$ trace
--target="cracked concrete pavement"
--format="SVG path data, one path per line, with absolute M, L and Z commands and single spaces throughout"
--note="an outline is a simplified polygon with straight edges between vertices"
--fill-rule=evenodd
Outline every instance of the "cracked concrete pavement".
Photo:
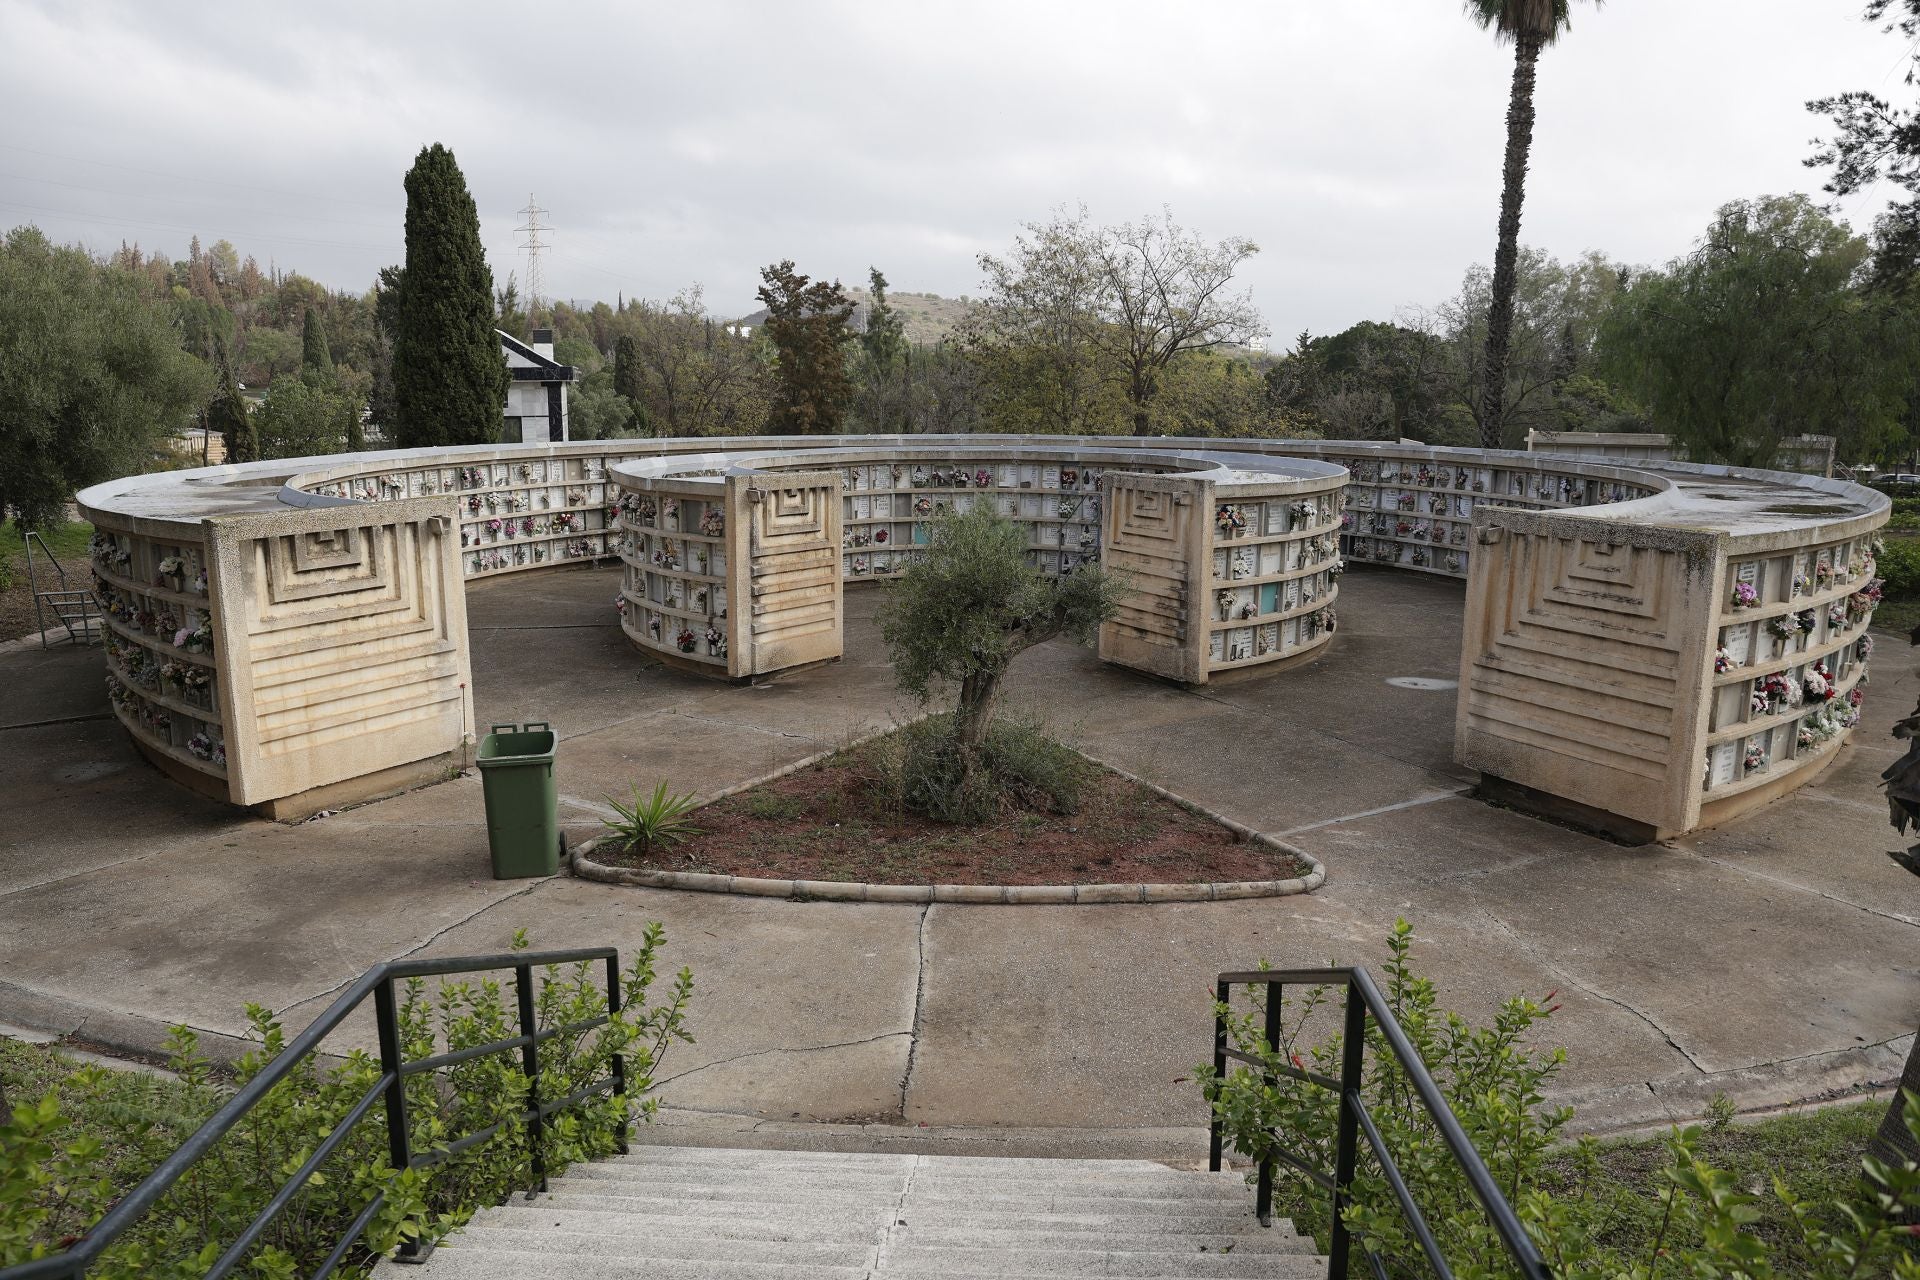
M 1195 1157 L 1205 1112 L 1188 1077 L 1209 1050 L 1211 974 L 1267 958 L 1278 964 L 1379 962 L 1396 916 L 1416 924 L 1419 957 L 1452 1005 L 1483 1015 L 1509 994 L 1560 991 L 1549 1037 L 1570 1051 L 1556 1091 L 1591 1129 L 1696 1117 L 1715 1091 L 1761 1108 L 1894 1076 L 1920 1014 L 1920 882 L 1884 857 L 1896 845 L 1873 782 L 1894 749 L 1872 729 L 1812 786 L 1731 826 L 1660 846 L 1629 849 L 1472 800 L 1473 777 L 1451 762 L 1453 690 L 1392 687 L 1389 677 L 1455 678 L 1461 613 L 1458 585 L 1362 569 L 1344 580 L 1343 634 L 1316 664 L 1275 677 L 1192 693 L 1101 666 L 1087 651 L 1051 644 L 1022 659 L 1011 701 L 1102 758 L 1256 828 L 1303 844 L 1329 867 L 1326 887 L 1310 896 L 1234 903 L 1051 907 L 817 903 L 488 878 L 478 778 L 471 776 L 296 826 L 272 825 L 182 793 L 144 765 L 105 716 L 98 653 L 0 646 L 0 738 L 12 763 L 0 802 L 0 1019 L 146 1049 L 175 1021 L 230 1046 L 253 999 L 300 1025 L 363 969 L 393 955 L 495 952 L 523 925 L 541 946 L 635 943 L 646 920 L 666 923 L 668 965 L 695 969 L 694 1045 L 675 1047 L 658 1076 L 666 1105 L 657 1138 L 895 1147 L 932 1136 L 1010 1151 Z M 548 719 L 559 729 L 562 820 L 575 840 L 595 834 L 608 797 L 659 781 L 711 795 L 883 727 L 912 711 L 893 691 L 872 623 L 873 591 L 849 593 L 847 660 L 752 688 L 718 687 L 647 662 L 612 625 L 613 571 L 573 570 L 469 587 L 479 723 Z M 1911 704 L 1917 684 L 1900 649 L 1885 647 L 1867 707 L 1869 725 L 1884 725 Z M 371 1043 L 371 1026 L 348 1025 L 338 1043 Z

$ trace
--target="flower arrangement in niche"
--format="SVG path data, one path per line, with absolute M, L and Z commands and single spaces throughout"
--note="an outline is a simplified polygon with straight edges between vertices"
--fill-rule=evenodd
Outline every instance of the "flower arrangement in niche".
M 1828 675 L 1817 662 L 1807 670 L 1803 678 L 1804 701 L 1811 704 L 1823 703 L 1832 698 L 1833 690 Z
M 1415 509 L 1416 501 L 1414 494 L 1403 493 L 1397 498 L 1397 509 L 1410 511 Z
M 991 482 L 991 476 L 987 468 L 976 469 L 974 476 L 974 484 L 976 488 L 988 488 Z M 1063 471 L 1063 484 L 1065 481 L 1065 477 L 1068 473 Z
M 724 657 L 726 653 L 726 639 L 724 633 L 716 626 L 710 626 L 705 633 L 705 638 L 710 656 L 717 656 Z
M 1754 679 L 1751 709 L 1755 715 L 1769 715 L 1788 703 L 1792 693 L 1792 688 L 1782 673 L 1774 673 Z
M 1793 576 L 1791 588 L 1791 597 L 1797 597 L 1805 593 L 1808 588 L 1808 581 L 1806 576 L 1803 572 L 1796 570 Z
M 1830 561 L 1819 561 L 1815 566 L 1814 577 L 1817 584 L 1830 584 L 1834 574 L 1834 567 Z
M 885 544 L 889 538 L 889 530 L 883 527 L 875 530 L 873 534 L 873 541 L 877 544 Z
M 1799 634 L 1789 615 L 1782 615 L 1771 619 L 1765 624 L 1767 634 L 1782 646 Z
M 925 516 L 930 514 L 933 510 L 933 504 L 931 499 L 923 496 L 916 499 L 913 505 L 914 514 Z
M 1866 662 L 1872 655 L 1874 642 L 1870 635 L 1864 634 L 1855 643 L 1855 657 L 1861 662 Z
M 1745 769 L 1749 772 L 1764 771 L 1768 765 L 1768 758 L 1764 747 L 1756 742 L 1752 742 L 1747 745 L 1744 756 Z
M 485 522 L 485 528 L 490 535 L 498 537 L 503 529 L 503 521 L 498 518 L 491 518 Z
M 676 636 L 675 641 L 677 647 L 681 652 L 690 653 L 694 651 L 696 643 L 696 637 L 694 632 L 691 628 L 683 626 Z
M 1752 584 L 1745 582 L 1735 582 L 1732 591 L 1732 603 L 1735 608 L 1748 608 L 1757 605 L 1759 599 L 1757 590 Z
M 649 617 L 647 624 L 648 630 L 652 638 L 656 641 L 660 639 L 662 630 L 659 617 Z
M 1809 609 L 1801 611 L 1794 615 L 1794 624 L 1800 634 L 1811 634 L 1817 628 L 1817 620 L 1814 610 Z
M 162 585 L 170 584 L 177 590 L 182 584 L 185 572 L 185 562 L 179 555 L 160 558 L 157 564 L 157 571 Z
M 699 528 L 702 535 L 710 537 L 721 537 L 725 532 L 725 513 L 719 506 L 708 504 L 703 512 Z
M 476 514 L 480 511 L 482 504 L 482 499 L 478 494 L 468 496 L 467 505 L 470 513 Z
M 1829 632 L 1837 632 L 1845 629 L 1848 624 L 1847 610 L 1844 601 L 1836 600 L 1829 604 L 1826 614 Z
M 1730 650 L 1725 647 L 1720 647 L 1716 653 L 1714 663 L 1715 674 L 1723 674 L 1738 668 L 1741 664 L 1734 659 Z
M 1216 510 L 1216 526 L 1223 535 L 1232 536 L 1246 529 L 1246 518 L 1237 504 L 1223 504 Z

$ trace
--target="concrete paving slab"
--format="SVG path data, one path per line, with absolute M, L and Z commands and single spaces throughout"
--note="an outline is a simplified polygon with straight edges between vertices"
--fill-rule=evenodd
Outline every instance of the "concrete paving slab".
M 1387 685 L 1394 676 L 1452 679 L 1460 611 L 1458 586 L 1408 575 L 1356 572 L 1343 583 L 1343 636 L 1320 662 L 1271 678 L 1191 693 L 1100 665 L 1089 652 L 1056 643 L 1023 658 L 1009 698 L 1118 764 L 1254 827 L 1292 835 L 1330 867 L 1327 887 L 1309 898 L 1160 906 L 992 907 L 795 902 L 488 878 L 478 779 L 474 775 L 296 826 L 277 826 L 186 795 L 137 759 L 105 712 L 98 651 L 0 648 L 0 741 L 9 755 L 0 815 L 0 1019 L 132 1044 L 174 1022 L 238 1033 L 247 999 L 283 1008 L 295 1027 L 370 963 L 397 955 L 495 951 L 525 924 L 540 944 L 633 943 L 650 918 L 667 923 L 670 963 L 696 969 L 695 1044 L 672 1051 L 660 1135 L 739 1144 L 1046 1154 L 1193 1155 L 1202 1111 L 1188 1073 L 1207 1051 L 1212 973 L 1253 963 L 1379 962 L 1394 917 L 1414 920 L 1426 968 L 1465 1012 L 1485 1014 L 1505 995 L 1563 988 L 1551 1036 L 1572 1052 L 1559 1090 L 1595 1125 L 1694 1115 L 1716 1089 L 1759 1105 L 1898 1072 L 1898 1055 L 1920 1019 L 1920 883 L 1884 857 L 1895 844 L 1872 785 L 1892 746 L 1868 736 L 1813 785 L 1727 828 L 1634 851 L 1460 797 L 1467 776 L 1450 763 L 1452 693 Z M 913 710 L 892 690 L 873 626 L 880 590 L 848 593 L 848 658 L 756 688 L 716 686 L 645 660 L 610 625 L 615 570 L 572 570 L 472 585 L 478 721 L 550 719 L 562 733 L 563 823 L 576 839 L 596 832 L 602 796 L 658 781 L 708 794 L 784 766 Z M 1905 711 L 1919 687 L 1894 647 L 1876 669 L 1868 720 Z

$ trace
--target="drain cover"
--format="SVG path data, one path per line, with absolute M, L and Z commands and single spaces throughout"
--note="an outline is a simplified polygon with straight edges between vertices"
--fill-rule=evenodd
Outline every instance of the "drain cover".
M 1450 690 L 1458 687 L 1458 681 L 1424 677 L 1392 677 L 1385 681 L 1388 685 L 1400 688 L 1419 690 Z

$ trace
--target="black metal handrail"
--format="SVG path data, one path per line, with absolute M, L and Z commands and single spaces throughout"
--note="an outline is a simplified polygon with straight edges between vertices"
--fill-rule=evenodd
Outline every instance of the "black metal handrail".
M 600 1093 L 626 1094 L 624 1055 L 611 1054 L 608 1078 L 543 1105 L 538 1096 L 539 1044 L 557 1036 L 582 1032 L 607 1024 L 620 1011 L 620 974 L 617 948 L 593 948 L 385 962 L 367 971 L 241 1088 L 175 1151 L 62 1253 L 0 1269 L 0 1280 L 63 1280 L 80 1277 L 200 1159 L 304 1060 L 316 1054 L 320 1043 L 370 996 L 374 997 L 381 1074 L 204 1275 L 216 1280 L 229 1274 L 375 1104 L 384 1100 L 390 1164 L 395 1171 L 426 1167 L 481 1143 L 516 1121 L 526 1127 L 533 1181 L 544 1191 L 547 1184 L 542 1139 L 549 1115 Z M 400 1038 L 394 983 L 412 978 L 514 969 L 520 1035 L 408 1062 Z M 411 1076 L 517 1048 L 526 1082 L 526 1107 L 518 1114 L 441 1147 L 415 1153 L 409 1133 L 405 1081 Z M 543 1031 L 536 1026 L 532 973 L 534 967 L 605 961 L 607 1014 Z M 337 1269 L 385 1203 L 385 1193 L 377 1193 L 358 1214 L 312 1277 L 321 1280 Z M 432 1250 L 432 1242 L 409 1241 L 401 1245 L 395 1261 L 423 1261 Z M 616 1139 L 619 1151 L 627 1150 L 624 1131 Z
M 1368 1017 L 1372 1019 L 1497 1231 L 1519 1275 L 1528 1280 L 1551 1280 L 1540 1254 L 1366 969 L 1352 967 L 1221 973 L 1217 979 L 1213 1066 L 1216 1078 L 1224 1077 L 1229 1059 L 1256 1068 L 1270 1087 L 1276 1072 L 1337 1093 L 1339 1101 L 1334 1170 L 1330 1174 L 1273 1145 L 1279 1138 L 1271 1129 L 1257 1172 L 1256 1210 L 1262 1226 L 1271 1226 L 1275 1163 L 1286 1165 L 1332 1193 L 1333 1211 L 1328 1264 L 1328 1280 L 1346 1280 L 1352 1241 L 1345 1219 L 1363 1136 L 1379 1165 L 1404 1219 L 1440 1280 L 1452 1280 L 1452 1270 L 1365 1103 L 1362 1091 Z M 1337 1079 L 1274 1060 L 1280 1048 L 1282 990 L 1286 985 L 1345 988 L 1341 1077 Z M 1266 1059 L 1229 1046 L 1227 1008 L 1233 986 L 1266 987 L 1263 1037 L 1270 1056 Z M 1224 1132 L 1217 1111 L 1210 1124 L 1210 1170 L 1222 1169 Z M 1382 1258 L 1362 1243 L 1371 1270 L 1382 1280 L 1388 1276 Z

